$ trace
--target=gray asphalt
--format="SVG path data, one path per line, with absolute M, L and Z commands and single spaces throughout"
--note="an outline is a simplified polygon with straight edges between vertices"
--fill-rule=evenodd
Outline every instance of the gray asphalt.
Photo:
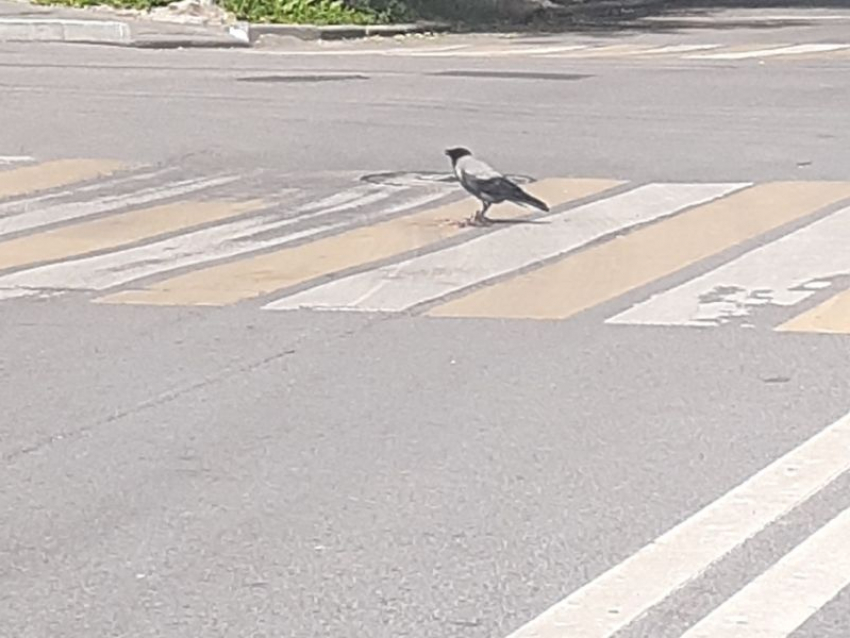
M 91 304 L 84 295 L 0 303 L 0 634 L 12 638 L 119 636 L 238 636 L 503 637 L 847 412 L 850 401 L 850 340 L 840 336 L 782 334 L 732 325 L 711 331 L 604 326 L 603 317 L 718 264 L 710 260 L 563 322 L 537 322 L 298 312 L 262 313 L 257 301 L 224 308 L 172 308 Z M 443 147 L 467 144 L 508 172 L 660 180 L 847 179 L 850 151 L 846 112 L 850 58 L 785 62 L 662 62 L 396 58 L 372 56 L 290 57 L 275 52 L 139 51 L 102 47 L 0 44 L 2 155 L 99 156 L 209 168 L 268 169 L 329 188 L 340 175 L 385 171 L 446 171 Z M 848 477 L 844 478 L 622 634 L 672 638 L 850 503 Z M 850 594 L 846 591 L 792 635 L 796 638 L 840 638 L 850 628 Z M 441 76 L 440 71 L 478 69 L 587 76 L 545 80 Z M 366 79 L 313 83 L 247 81 L 247 77 L 361 73 Z M 797 32 L 724 28 L 722 38 L 792 40 Z M 838 25 L 799 28 L 804 41 L 838 41 Z M 720 37 L 708 30 L 681 34 L 675 42 Z M 640 35 L 669 42 L 670 33 Z

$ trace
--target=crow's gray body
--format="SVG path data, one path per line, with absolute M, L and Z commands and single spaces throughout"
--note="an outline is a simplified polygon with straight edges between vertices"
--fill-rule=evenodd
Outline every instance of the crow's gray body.
M 476 212 L 471 221 L 477 223 L 488 221 L 485 215 L 491 205 L 508 201 L 519 204 L 530 205 L 543 211 L 548 211 L 549 207 L 545 203 L 525 192 L 513 182 L 484 162 L 473 157 L 467 149 L 461 148 L 456 148 L 445 151 L 447 155 L 451 158 L 454 172 L 463 188 L 482 202 L 482 209 Z

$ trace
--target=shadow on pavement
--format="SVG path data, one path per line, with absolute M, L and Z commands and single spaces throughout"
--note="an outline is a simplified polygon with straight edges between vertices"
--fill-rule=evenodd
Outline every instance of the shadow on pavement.
M 850 22 L 850 0 L 555 0 L 556 8 L 538 12 L 522 22 L 457 23 L 455 31 L 471 33 L 477 32 L 548 33 L 577 32 L 595 35 L 616 34 L 625 32 L 674 33 L 697 29 L 729 30 L 741 28 L 754 29 L 770 29 L 812 26 L 823 22 L 817 19 L 829 10 L 841 10 Z M 778 15 L 777 10 L 794 13 Z

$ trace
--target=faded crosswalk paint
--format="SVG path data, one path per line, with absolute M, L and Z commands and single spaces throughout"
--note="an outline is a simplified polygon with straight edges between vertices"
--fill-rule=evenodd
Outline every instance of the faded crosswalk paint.
M 199 202 L 185 201 L 151 208 L 134 210 L 94 221 L 85 222 L 37 234 L 0 242 L 0 270 L 46 261 L 65 259 L 79 255 L 114 248 L 119 246 L 244 214 L 261 208 L 264 203 L 260 200 L 241 202 L 223 202 L 219 201 Z
M 115 296 L 116 300 L 139 303 L 220 305 L 252 298 L 350 268 L 426 247 L 442 240 L 471 233 L 469 228 L 459 228 L 450 222 L 470 216 L 479 204 L 469 198 L 464 200 L 408 216 L 361 228 L 305 245 L 255 257 L 249 260 L 222 265 L 209 270 L 186 274 L 151 286 L 146 290 Z M 554 204 L 562 203 L 593 194 L 614 186 L 616 182 L 604 180 L 565 180 L 551 179 L 528 185 L 528 190 Z M 504 217 L 519 217 L 528 214 L 527 209 L 505 205 L 499 214 Z
M 75 220 L 125 208 L 147 204 L 154 201 L 185 195 L 235 182 L 239 176 L 226 176 L 213 178 L 191 179 L 169 184 L 150 187 L 142 190 L 121 195 L 106 195 L 93 201 L 60 203 L 49 206 L 38 206 L 28 207 L 19 213 L 0 217 L 0 236 L 26 231 L 40 227 Z
M 367 311 L 398 312 L 567 252 L 607 234 L 674 213 L 684 208 L 705 202 L 742 187 L 737 184 L 652 184 L 562 213 L 544 217 L 534 224 L 519 224 L 475 238 L 463 244 L 340 279 L 270 303 L 265 308 L 277 310 L 304 308 Z
M 816 53 L 830 52 L 850 48 L 850 45 L 840 44 L 806 44 L 804 45 L 798 45 L 782 47 L 776 47 L 704 54 L 698 54 L 686 56 L 691 59 L 720 60 L 739 60 L 755 58 L 766 58 L 782 56 L 789 56 Z
M 743 45 L 724 45 L 717 43 L 678 43 L 674 41 L 664 44 L 618 44 L 554 42 L 529 45 L 508 40 L 500 42 L 454 44 L 455 45 L 362 48 L 304 49 L 280 51 L 245 50 L 249 55 L 327 56 L 377 56 L 456 59 L 493 57 L 551 59 L 582 59 L 586 58 L 620 60 L 650 61 L 663 59 L 688 61 L 721 62 L 742 61 L 765 58 L 783 60 L 822 58 L 826 59 L 846 52 L 850 47 L 850 42 L 822 42 L 810 43 L 800 42 L 778 43 L 767 46 L 762 43 Z
M 846 289 L 811 309 L 791 319 L 777 327 L 776 330 L 782 332 L 807 332 L 841 334 L 850 334 L 850 289 Z
M 538 217 L 534 223 L 514 223 L 531 211 L 506 204 L 493 209 L 494 217 L 515 222 L 477 230 L 456 226 L 479 206 L 472 198 L 460 199 L 456 185 L 436 183 L 426 187 L 362 183 L 314 200 L 293 189 L 275 189 L 276 205 L 227 197 L 228 186 L 243 178 L 236 174 L 173 181 L 167 168 L 116 172 L 110 160 L 85 160 L 77 167 L 25 158 L 0 172 L 7 177 L 25 169 L 39 169 L 0 203 L 0 295 L 0 300 L 75 291 L 104 291 L 98 302 L 165 305 L 226 305 L 277 293 L 261 307 L 266 310 L 300 309 L 397 312 L 419 309 L 433 317 L 474 317 L 562 320 L 638 289 L 728 249 L 850 198 L 850 182 L 783 182 L 760 184 L 655 183 L 625 190 L 627 182 L 607 179 L 546 178 L 527 187 L 556 207 L 587 198 L 589 203 Z M 608 319 L 607 323 L 708 326 L 746 320 L 758 307 L 797 308 L 797 315 L 773 328 L 781 332 L 850 333 L 850 262 L 846 256 L 850 207 L 792 233 L 785 234 L 679 286 L 665 290 Z M 644 48 L 648 55 L 680 47 Z
M 108 175 L 128 167 L 124 163 L 111 160 L 77 159 L 67 159 L 47 162 L 36 165 L 17 168 L 0 172 L 0 197 L 13 197 L 41 190 L 45 190 Z
M 482 289 L 433 309 L 429 314 L 436 316 L 503 317 L 538 319 L 564 319 L 654 281 L 747 240 L 810 214 L 825 206 L 850 196 L 850 183 L 815 183 L 780 182 L 756 185 L 682 214 L 609 241 L 555 263 Z
M 742 256 L 705 274 L 638 304 L 608 320 L 607 323 L 698 326 L 710 326 L 750 317 L 755 309 L 766 306 L 782 307 L 796 305 L 829 284 L 829 279 L 850 274 L 850 206 Z M 850 184 L 836 185 L 832 193 L 850 198 Z

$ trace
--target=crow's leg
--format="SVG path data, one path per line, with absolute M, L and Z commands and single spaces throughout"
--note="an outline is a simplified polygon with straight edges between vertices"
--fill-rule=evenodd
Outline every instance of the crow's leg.
M 473 219 L 474 223 L 479 224 L 486 223 L 490 221 L 486 216 L 486 212 L 492 204 L 492 202 L 484 202 L 481 210 L 476 212 Z

